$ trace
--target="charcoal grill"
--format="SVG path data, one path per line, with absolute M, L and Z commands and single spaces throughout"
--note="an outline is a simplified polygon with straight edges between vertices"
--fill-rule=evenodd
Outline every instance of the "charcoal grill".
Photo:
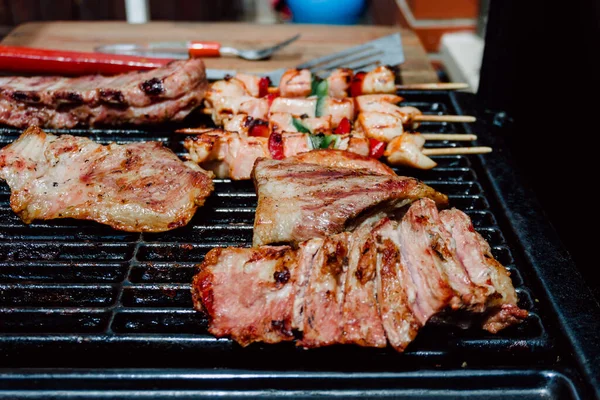
M 400 398 L 579 399 L 600 398 L 600 308 L 567 255 L 527 186 L 523 184 L 503 138 L 511 126 L 510 113 L 483 111 L 474 95 L 446 92 L 409 91 L 399 93 L 426 113 L 477 115 L 477 124 L 423 123 L 422 132 L 478 133 L 480 145 L 492 146 L 495 151 L 484 156 L 435 156 L 439 166 L 431 171 L 396 169 L 397 173 L 414 176 L 450 196 L 451 205 L 465 211 L 492 246 L 494 255 L 509 269 L 519 297 L 519 305 L 532 313 L 523 324 L 494 335 L 478 330 L 428 324 L 403 355 L 389 349 L 368 349 L 351 346 L 335 346 L 305 351 L 289 343 L 274 345 L 255 344 L 243 349 L 228 339 L 216 339 L 206 332 L 207 318 L 192 309 L 189 287 L 197 265 L 213 246 L 250 245 L 256 199 L 252 183 L 217 180 L 214 193 L 186 227 L 160 234 L 123 233 L 93 222 L 57 220 L 24 225 L 9 207 L 9 189 L 4 183 L 0 187 L 0 398 L 210 398 L 368 398 Z M 160 140 L 180 155 L 184 154 L 180 136 L 172 134 L 173 128 L 151 130 L 72 130 L 67 133 L 84 135 L 103 143 Z M 20 131 L 0 128 L 0 147 L 14 140 Z M 487 81 L 488 99 L 501 89 Z M 432 142 L 428 146 L 463 146 L 455 142 Z M 487 109 L 503 109 L 495 103 Z

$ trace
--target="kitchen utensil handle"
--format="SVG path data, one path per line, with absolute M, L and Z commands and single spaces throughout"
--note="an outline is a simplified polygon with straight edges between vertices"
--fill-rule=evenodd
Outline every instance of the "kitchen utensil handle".
M 191 41 L 188 48 L 190 57 L 220 57 L 220 50 L 221 46 L 219 42 L 215 42 Z
M 147 70 L 164 66 L 172 60 L 167 59 L 98 53 L 55 50 L 0 45 L 0 71 L 9 71 L 19 73 L 69 75 L 104 74 L 110 75 L 137 70 Z

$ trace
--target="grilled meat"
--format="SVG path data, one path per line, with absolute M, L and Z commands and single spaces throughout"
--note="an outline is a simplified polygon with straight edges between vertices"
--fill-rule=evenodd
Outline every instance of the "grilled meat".
M 387 342 L 377 299 L 377 273 L 376 266 L 377 250 L 372 228 L 369 224 L 364 224 L 349 236 L 348 255 L 348 270 L 344 288 L 344 300 L 342 312 L 342 332 L 341 343 L 356 344 L 367 347 L 385 347 Z
M 149 142 L 124 145 L 112 144 L 105 146 L 96 143 L 87 138 L 65 135 L 58 137 L 44 132 L 35 126 L 27 130 L 13 143 L 0 150 L 0 178 L 6 180 L 11 189 L 11 207 L 27 224 L 36 219 L 72 218 L 93 220 L 125 231 L 165 231 L 186 225 L 213 189 L 211 178 L 195 164 L 182 162 L 174 153 L 157 142 Z
M 476 232 L 469 217 L 458 209 L 443 210 L 440 214 L 441 222 L 451 234 L 456 246 L 456 253 L 471 281 L 482 289 L 487 299 L 486 307 L 490 310 L 483 326 L 488 331 L 495 333 L 514 323 L 526 317 L 527 313 L 517 306 L 517 295 L 511 281 L 509 272 L 493 257 L 490 246 L 480 234 Z
M 369 347 L 383 347 L 389 342 L 397 351 L 404 351 L 416 336 L 420 328 L 438 314 L 451 315 L 458 309 L 472 314 L 475 320 L 484 319 L 483 329 L 493 332 L 521 322 L 528 312 L 517 307 L 514 289 L 506 271 L 489 253 L 484 240 L 479 237 L 466 238 L 468 245 L 477 243 L 468 259 L 476 263 L 486 259 L 491 283 L 503 292 L 501 297 L 497 291 L 479 292 L 477 296 L 465 296 L 479 289 L 466 275 L 464 271 L 482 269 L 481 265 L 466 265 L 463 243 L 454 245 L 449 233 L 431 199 L 421 199 L 410 206 L 400 221 L 385 217 L 373 223 L 364 223 L 354 231 L 303 241 L 295 251 L 289 246 L 263 246 L 244 249 L 238 248 L 214 249 L 209 252 L 193 281 L 192 290 L 195 308 L 205 311 L 210 319 L 210 332 L 219 337 L 229 336 L 242 345 L 258 341 L 274 343 L 300 337 L 296 345 L 307 348 L 321 347 L 339 343 L 349 343 Z M 468 218 L 457 210 L 450 210 L 444 215 L 454 223 L 453 228 L 461 232 Z
M 271 158 L 268 137 L 250 136 L 246 132 L 226 131 L 219 129 L 206 129 L 196 136 L 186 138 L 183 145 L 188 151 L 188 158 L 197 163 L 203 168 L 214 172 L 217 177 L 238 180 L 250 179 L 251 174 L 255 161 L 259 158 Z M 358 135 L 339 135 L 336 144 L 338 150 L 331 149 L 313 150 L 312 142 L 309 136 L 303 133 L 295 132 L 282 132 L 281 136 L 282 152 L 284 157 L 288 158 L 301 155 L 296 161 L 301 162 L 308 162 L 327 165 L 336 165 L 354 168 L 365 168 L 382 173 L 393 173 L 389 168 L 375 159 L 366 156 L 369 152 L 369 142 L 365 137 Z M 243 125 L 247 119 L 237 117 L 231 120 L 230 127 L 237 127 L 247 129 Z
M 290 160 L 278 160 L 258 159 L 252 173 L 258 197 L 258 204 L 255 218 L 253 243 L 255 246 L 275 243 L 297 243 L 312 238 L 323 237 L 344 231 L 357 217 L 364 217 L 383 208 L 398 208 L 422 197 L 431 197 L 440 205 L 447 204 L 447 197 L 413 178 L 377 174 L 369 171 L 309 164 L 303 164 Z
M 206 256 L 200 272 L 194 278 L 192 285 L 192 294 L 196 308 L 205 311 L 211 318 L 210 332 L 216 336 L 229 336 L 244 346 L 256 341 L 275 343 L 293 339 L 292 328 L 294 289 L 297 272 L 296 254 L 287 246 L 251 249 L 233 248 L 211 250 Z
M 249 178 L 256 159 L 270 156 L 268 148 L 268 139 L 261 137 L 254 137 L 241 135 L 236 132 L 229 132 L 217 129 L 207 129 L 206 133 L 201 134 L 193 137 L 188 137 L 184 142 L 184 147 L 188 150 L 190 159 L 205 169 L 211 171 L 219 178 L 230 178 L 236 180 L 250 179 Z
M 93 106 L 103 103 L 125 106 L 143 107 L 162 100 L 179 98 L 199 85 L 206 83 L 204 63 L 198 58 L 185 61 L 174 61 L 162 68 L 141 72 L 132 72 L 111 76 L 94 75 L 70 78 L 51 76 L 29 77 L 0 77 L 0 97 L 10 101 L 16 101 L 30 104 L 47 106 L 55 108 L 59 105 L 68 104 Z
M 108 77 L 98 75 L 73 78 L 51 77 L 10 77 L 0 78 L 0 123 L 22 128 L 32 125 L 53 128 L 72 128 L 79 125 L 92 126 L 100 126 L 126 124 L 151 124 L 169 121 L 180 121 L 202 102 L 207 85 L 203 61 L 197 59 L 186 61 L 175 61 L 164 67 L 145 72 L 134 72 Z
M 392 169 L 374 158 L 359 154 L 357 152 L 329 149 L 315 150 L 296 155 L 287 159 L 287 161 L 320 165 L 329 167 L 365 170 L 376 174 L 387 175 L 396 175 Z
M 342 320 L 345 289 L 344 287 L 348 268 L 348 243 L 349 233 L 343 233 L 325 238 L 314 257 L 304 298 L 303 317 L 303 338 L 299 344 L 307 348 L 325 346 L 340 342 L 343 330 Z

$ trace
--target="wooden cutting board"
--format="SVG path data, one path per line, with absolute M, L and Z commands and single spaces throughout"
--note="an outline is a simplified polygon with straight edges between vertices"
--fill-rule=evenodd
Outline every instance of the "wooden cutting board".
M 265 25 L 242 23 L 199 23 L 177 22 L 153 22 L 146 24 L 128 24 L 124 22 L 49 22 L 29 23 L 18 26 L 2 40 L 2 44 L 7 45 L 83 51 L 92 51 L 97 45 L 113 43 L 160 41 L 193 40 L 219 41 L 222 45 L 243 48 L 255 48 L 266 47 L 301 32 L 301 38 L 276 54 L 268 61 L 249 61 L 228 57 L 206 59 L 207 68 L 243 70 L 249 72 L 264 72 L 284 67 L 289 68 L 306 61 L 354 46 L 376 38 L 400 31 L 406 60 L 401 66 L 400 75 L 403 83 L 419 83 L 438 82 L 437 76 L 418 38 L 412 31 L 397 27 L 367 26 L 332 26 L 287 24 Z

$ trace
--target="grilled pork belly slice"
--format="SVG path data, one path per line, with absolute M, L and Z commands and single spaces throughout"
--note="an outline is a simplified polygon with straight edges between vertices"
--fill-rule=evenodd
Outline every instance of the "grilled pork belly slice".
M 377 248 L 376 271 L 377 296 L 385 335 L 391 346 L 398 351 L 402 352 L 414 339 L 422 325 L 413 311 L 414 304 L 418 295 L 417 288 L 414 283 L 400 251 L 401 246 L 398 233 L 398 223 L 384 218 L 375 227 L 373 232 Z
M 207 255 L 192 283 L 192 294 L 196 308 L 207 313 L 210 318 L 209 332 L 218 337 L 228 336 L 243 346 L 258 341 L 269 343 L 293 340 L 292 325 L 294 285 L 297 267 L 295 252 L 288 245 L 279 247 L 245 248 L 217 248 L 210 251 Z
M 274 342 L 291 340 L 294 333 L 301 337 L 297 345 L 309 348 L 341 343 L 348 343 L 371 347 L 383 347 L 388 341 L 398 351 L 404 351 L 416 336 L 420 328 L 433 319 L 472 316 L 477 323 L 484 317 L 483 328 L 494 333 L 510 325 L 520 323 L 528 314 L 509 301 L 516 301 L 516 295 L 504 268 L 496 262 L 491 262 L 490 284 L 498 286 L 506 298 L 494 291 L 476 297 L 466 295 L 476 290 L 457 266 L 447 264 L 458 259 L 466 247 L 462 244 L 454 245 L 447 232 L 431 200 L 422 198 L 411 206 L 400 221 L 383 218 L 372 224 L 362 224 L 354 231 L 303 241 L 295 250 L 288 246 L 264 246 L 248 249 L 232 248 L 211 250 L 193 281 L 192 290 L 195 307 L 206 312 L 211 320 L 210 331 L 217 336 L 229 336 L 243 345 L 256 341 Z M 480 237 L 475 237 L 462 231 L 468 219 L 464 214 L 456 216 L 450 211 L 443 215 L 451 220 L 464 238 L 473 253 L 469 262 L 480 262 L 489 256 L 487 243 Z M 463 265 L 467 269 L 482 269 L 481 265 Z M 459 308 L 469 313 L 454 313 Z
M 447 197 L 428 186 L 413 178 L 377 174 L 368 171 L 299 163 L 293 160 L 279 160 L 258 159 L 252 172 L 258 198 L 258 204 L 255 218 L 253 242 L 255 246 L 276 243 L 289 243 L 296 244 L 307 239 L 323 237 L 344 231 L 357 217 L 364 217 L 383 208 L 399 208 L 423 197 L 430 197 L 442 206 L 447 204 Z
M 342 315 L 342 308 L 344 303 L 345 283 L 348 266 L 348 247 L 349 233 L 343 233 L 326 238 L 314 258 L 304 299 L 303 322 L 303 339 L 297 344 L 306 348 L 322 347 L 340 342 L 343 330 Z
M 55 76 L 21 77 L 0 77 L 0 97 L 12 102 L 19 102 L 56 108 L 60 105 L 70 104 L 75 105 L 85 104 L 92 107 L 102 103 L 126 107 L 130 106 L 143 107 L 163 100 L 179 98 L 201 84 L 206 85 L 205 67 L 202 59 L 192 58 L 184 61 L 173 61 L 164 67 L 142 72 L 135 71 L 112 76 L 92 75 L 70 78 Z
M 361 226 L 350 235 L 348 249 L 348 269 L 344 289 L 345 295 L 342 312 L 342 335 L 340 343 L 355 344 L 367 347 L 385 347 L 387 342 L 377 300 L 377 272 L 376 267 L 377 249 L 372 227 L 368 224 Z
M 182 120 L 192 112 L 201 102 L 204 95 L 204 84 L 200 84 L 179 98 L 170 99 L 140 107 L 131 106 L 125 107 L 104 104 L 92 105 L 84 104 L 53 108 L 0 99 L 0 123 L 20 128 L 24 128 L 34 125 L 50 128 L 72 128 L 80 126 L 142 125 L 157 124 L 168 122 L 177 122 Z
M 209 176 L 195 164 L 182 162 L 174 153 L 157 142 L 136 143 L 125 145 L 110 144 L 106 146 L 98 144 L 86 138 L 67 135 L 58 137 L 44 132 L 35 126 L 27 130 L 13 143 L 0 150 L 0 178 L 6 180 L 11 189 L 11 207 L 27 224 L 37 219 L 71 218 L 92 220 L 109 225 L 116 229 L 138 232 L 143 231 L 160 232 L 186 225 L 214 188 Z
M 458 209 L 443 210 L 440 214 L 441 221 L 451 234 L 456 246 L 456 252 L 460 261 L 467 272 L 472 282 L 483 290 L 487 299 L 488 316 L 483 324 L 483 328 L 493 333 L 497 332 L 511 325 L 518 323 L 527 317 L 528 313 L 517 306 L 518 299 L 508 271 L 492 256 L 490 246 L 480 234 L 476 232 L 469 217 Z

